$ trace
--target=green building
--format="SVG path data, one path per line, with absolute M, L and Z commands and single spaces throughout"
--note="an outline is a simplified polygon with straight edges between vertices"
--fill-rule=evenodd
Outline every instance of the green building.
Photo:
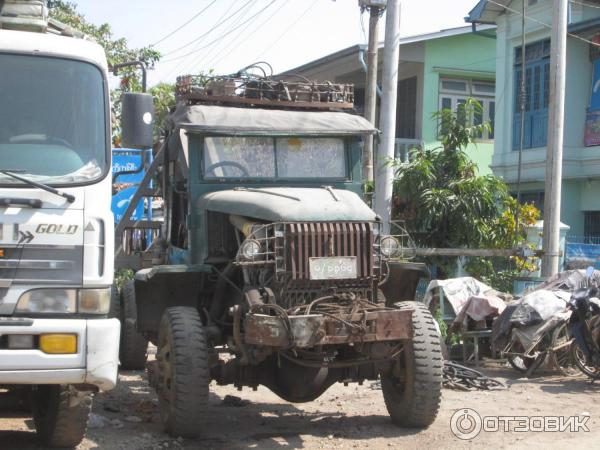
M 598 47 L 585 41 L 600 42 L 600 0 L 586 0 L 586 2 L 569 2 L 569 36 L 567 44 L 567 64 L 561 221 L 570 226 L 568 238 L 572 241 L 580 239 L 584 242 L 600 243 L 600 52 Z M 516 190 L 519 150 L 521 146 L 521 119 L 518 97 L 521 75 L 523 29 L 522 24 L 522 0 L 496 0 L 492 2 L 481 0 L 466 18 L 476 27 L 496 25 L 496 76 L 495 147 L 491 166 L 494 174 L 500 176 Z M 525 47 L 525 70 L 526 92 L 522 162 L 522 199 L 543 207 L 548 123 L 551 27 L 554 1 L 549 0 L 526 0 Z
M 433 113 L 443 108 L 454 108 L 469 97 L 477 99 L 483 105 L 483 116 L 473 119 L 494 121 L 496 109 L 495 89 L 496 45 L 492 26 L 482 27 L 476 35 L 470 26 L 404 38 L 400 40 L 400 51 L 396 137 L 396 156 L 405 159 L 408 148 L 416 146 L 434 147 L 439 145 L 437 121 L 431 118 Z M 286 74 L 299 74 L 311 79 L 326 81 L 355 83 L 355 103 L 359 113 L 364 109 L 364 92 L 366 76 L 366 46 L 356 45 L 287 71 Z M 468 153 L 478 165 L 481 174 L 491 173 L 490 166 L 492 159 L 494 135 L 493 131 L 468 149 Z M 379 83 L 383 64 L 383 44 L 379 46 Z

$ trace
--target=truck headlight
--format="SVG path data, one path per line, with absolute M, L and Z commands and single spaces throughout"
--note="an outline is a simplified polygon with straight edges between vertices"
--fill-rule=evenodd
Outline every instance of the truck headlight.
M 50 314 L 71 314 L 75 313 L 88 314 L 98 314 L 103 315 L 108 314 L 111 298 L 111 292 L 110 288 L 104 288 L 102 289 L 38 289 L 25 292 L 20 298 L 16 307 L 16 312 L 21 313 L 28 313 L 37 315 Z
M 240 252 L 244 259 L 251 261 L 255 260 L 258 255 L 260 254 L 261 250 L 261 246 L 259 242 L 255 240 L 246 240 L 241 247 Z
M 84 314 L 108 314 L 110 308 L 111 296 L 111 289 L 79 289 L 78 306 L 78 312 Z
M 24 293 L 20 298 L 16 307 L 16 311 L 20 313 L 45 314 L 65 314 L 77 312 L 77 291 L 73 289 L 36 289 Z
M 398 240 L 392 236 L 386 236 L 381 239 L 380 244 L 381 253 L 387 258 L 391 258 L 398 255 L 400 250 L 400 244 Z

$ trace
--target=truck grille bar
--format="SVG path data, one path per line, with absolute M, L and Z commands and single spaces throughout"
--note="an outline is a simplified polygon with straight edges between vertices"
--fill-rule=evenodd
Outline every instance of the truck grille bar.
M 357 273 L 359 279 L 363 280 L 372 277 L 374 260 L 373 255 L 373 228 L 371 223 L 365 222 L 358 223 L 344 222 L 336 223 L 290 223 L 286 225 L 286 239 L 288 243 L 287 262 L 293 280 L 310 280 L 309 269 L 309 261 L 310 257 L 349 256 L 357 257 Z

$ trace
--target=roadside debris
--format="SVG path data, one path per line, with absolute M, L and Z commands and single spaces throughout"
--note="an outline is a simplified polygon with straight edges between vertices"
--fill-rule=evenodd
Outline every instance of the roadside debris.
M 502 390 L 507 389 L 506 384 L 500 380 L 488 377 L 478 371 L 450 361 L 445 361 L 443 372 L 443 385 L 445 388 L 465 391 L 480 390 Z
M 242 407 L 246 406 L 250 404 L 250 401 L 242 399 L 239 397 L 230 395 L 226 395 L 223 399 L 221 406 L 228 407 Z

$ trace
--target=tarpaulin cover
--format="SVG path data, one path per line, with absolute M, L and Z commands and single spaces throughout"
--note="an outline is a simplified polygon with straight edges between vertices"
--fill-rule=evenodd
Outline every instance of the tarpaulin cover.
M 173 130 L 184 129 L 191 132 L 232 135 L 263 134 L 292 135 L 349 135 L 372 134 L 378 132 L 371 123 L 360 116 L 342 112 L 322 111 L 307 111 L 230 107 L 210 105 L 188 105 L 180 104 L 167 119 L 168 127 Z
M 463 277 L 445 280 L 434 280 L 430 282 L 424 297 L 424 303 L 428 306 L 432 299 L 436 289 L 441 289 L 445 297 L 451 305 L 456 315 L 463 317 L 468 316 L 477 321 L 485 319 L 487 317 L 499 315 L 505 309 L 506 305 L 503 299 L 504 294 L 500 293 L 489 286 L 471 277 Z
M 577 289 L 587 284 L 587 278 L 584 270 L 572 270 L 559 273 L 547 281 L 525 295 L 519 300 L 510 304 L 495 322 L 493 327 L 492 342 L 493 347 L 498 350 L 502 349 L 508 341 L 511 330 L 515 337 L 520 341 L 524 348 L 528 349 L 548 326 L 551 321 L 555 324 L 565 320 L 571 315 L 567 308 L 567 304 L 573 292 Z M 600 281 L 600 271 L 595 271 L 593 277 L 596 282 Z

